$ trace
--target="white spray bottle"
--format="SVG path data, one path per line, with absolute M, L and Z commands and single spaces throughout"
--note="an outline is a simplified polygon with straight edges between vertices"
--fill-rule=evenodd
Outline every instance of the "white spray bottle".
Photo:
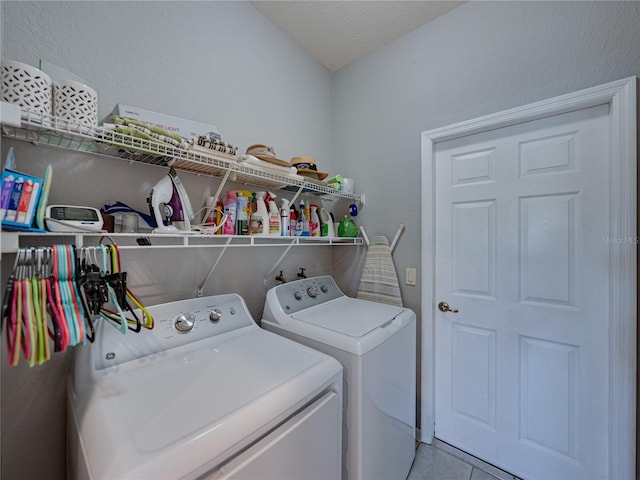
M 276 205 L 275 200 L 276 196 L 271 193 L 272 192 L 267 192 L 267 197 L 269 208 L 269 235 L 278 236 L 281 234 L 281 223 L 280 214 Z
M 308 219 L 306 216 L 306 211 L 304 199 L 300 201 L 300 207 L 297 219 L 296 228 L 296 235 L 301 236 L 310 236 L 309 225 Z
M 264 200 L 265 196 L 265 192 L 256 192 L 256 211 L 251 214 L 251 235 L 269 235 L 269 214 Z

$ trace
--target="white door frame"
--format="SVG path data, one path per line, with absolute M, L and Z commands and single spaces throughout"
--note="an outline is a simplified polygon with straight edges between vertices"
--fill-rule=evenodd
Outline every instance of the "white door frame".
M 432 443 L 435 431 L 435 271 L 433 267 L 435 263 L 435 148 L 437 143 L 563 113 L 605 104 L 610 104 L 610 236 L 610 251 L 611 298 L 609 350 L 610 371 L 609 394 L 610 401 L 609 424 L 609 478 L 634 480 L 636 455 L 636 327 L 637 272 L 636 253 L 638 240 L 636 224 L 637 214 L 637 173 L 636 76 L 624 79 L 588 89 L 422 133 L 422 170 L 421 174 L 422 194 L 422 302 L 421 419 L 420 441 Z

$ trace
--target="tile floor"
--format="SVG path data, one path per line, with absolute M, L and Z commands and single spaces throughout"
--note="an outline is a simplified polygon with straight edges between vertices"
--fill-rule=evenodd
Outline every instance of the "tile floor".
M 416 451 L 416 456 L 407 480 L 519 480 L 518 478 L 491 465 L 485 463 L 438 440 L 431 445 L 420 443 Z

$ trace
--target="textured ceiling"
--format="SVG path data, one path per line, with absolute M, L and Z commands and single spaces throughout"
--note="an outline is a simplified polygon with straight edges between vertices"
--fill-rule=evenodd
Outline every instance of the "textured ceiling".
M 413 0 L 379 1 L 360 0 L 352 1 L 303 0 L 289 1 L 258 1 L 250 2 L 275 24 L 288 34 L 317 60 L 333 72 L 365 56 L 388 43 L 412 31 L 463 3 L 459 1 L 417 1 Z

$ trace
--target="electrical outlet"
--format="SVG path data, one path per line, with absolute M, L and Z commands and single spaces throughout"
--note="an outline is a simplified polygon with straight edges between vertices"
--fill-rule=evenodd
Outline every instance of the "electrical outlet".
M 414 268 L 406 268 L 406 277 L 405 284 L 415 286 L 416 284 L 416 269 Z

